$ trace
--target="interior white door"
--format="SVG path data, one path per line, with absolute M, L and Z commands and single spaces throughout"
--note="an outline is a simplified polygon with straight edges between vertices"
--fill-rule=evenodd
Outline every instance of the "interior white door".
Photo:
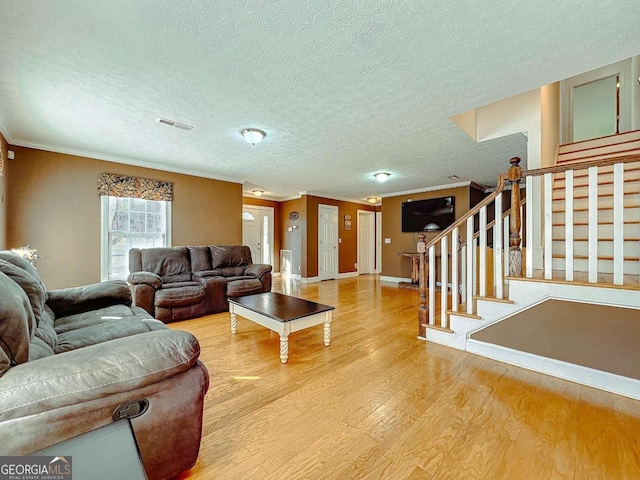
M 364 211 L 358 211 L 358 267 L 358 274 L 367 274 L 374 273 L 375 233 L 374 216 L 374 212 Z
M 318 207 L 318 269 L 320 280 L 334 279 L 338 279 L 338 206 L 333 206 L 320 204 Z
M 375 272 L 379 274 L 382 270 L 382 212 L 376 212 L 375 217 L 375 243 L 376 247 L 375 256 Z
M 243 212 L 242 216 L 243 220 L 243 245 L 249 246 L 252 258 L 255 263 L 262 263 L 262 250 L 261 239 L 262 235 L 261 231 L 262 221 L 262 215 L 259 207 L 254 207 L 245 205 L 243 208 Z

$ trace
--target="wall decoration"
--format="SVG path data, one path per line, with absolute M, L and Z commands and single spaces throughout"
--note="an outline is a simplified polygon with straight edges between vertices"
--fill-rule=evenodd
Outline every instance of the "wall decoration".
M 352 223 L 351 219 L 351 215 L 344 215 L 344 229 L 346 230 L 350 230 L 351 228 Z
M 299 213 L 298 211 L 294 211 L 289 213 L 289 219 L 293 221 L 295 221 L 299 219 Z

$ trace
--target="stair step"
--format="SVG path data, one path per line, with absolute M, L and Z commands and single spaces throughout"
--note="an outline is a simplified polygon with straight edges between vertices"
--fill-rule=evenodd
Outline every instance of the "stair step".
M 640 261 L 640 257 L 634 256 L 626 256 L 622 258 L 625 261 L 631 261 L 635 262 Z M 587 260 L 590 258 L 586 255 L 573 255 L 574 260 Z M 598 256 L 597 259 L 600 260 L 613 261 L 613 256 Z M 567 257 L 563 254 L 552 254 L 552 258 L 560 258 L 564 259 Z
M 626 237 L 622 239 L 625 242 L 640 242 L 640 238 L 636 237 Z M 596 240 L 599 242 L 612 242 L 614 238 L 610 237 L 600 237 Z M 588 237 L 574 237 L 574 242 L 588 242 Z M 552 241 L 562 241 L 562 242 L 566 241 L 566 237 L 554 237 Z
M 613 198 L 614 194 L 613 192 L 609 193 L 598 193 L 597 197 L 599 199 L 607 197 Z M 588 194 L 579 194 L 573 196 L 574 200 L 586 199 L 590 198 Z M 562 201 L 566 200 L 566 194 L 561 196 L 554 196 L 553 201 Z M 624 191 L 623 194 L 626 195 L 640 194 L 640 190 L 636 190 L 632 191 Z
M 483 300 L 491 302 L 501 303 L 508 304 L 514 304 L 515 302 L 505 298 L 501 299 L 495 298 L 496 297 L 478 296 L 474 295 L 473 298 L 475 300 Z
M 475 314 L 470 314 L 465 311 L 461 310 L 459 311 L 447 310 L 446 314 L 451 315 L 456 315 L 468 318 L 480 320 L 483 318 Z
M 624 132 L 612 135 L 583 140 L 575 142 L 559 145 L 558 150 L 558 156 L 561 156 L 573 153 L 601 148 L 605 148 L 611 145 L 615 145 L 624 144 L 636 141 L 640 139 L 640 130 L 632 130 L 634 131 Z
M 433 329 L 449 333 L 455 333 L 454 331 L 448 328 L 443 327 L 436 325 L 425 324 L 421 324 L 422 327 L 427 327 L 425 328 Z
M 572 210 L 575 212 L 585 212 L 589 211 L 589 207 L 577 207 Z M 604 211 L 613 210 L 613 206 L 609 207 L 610 206 L 599 206 L 597 211 Z M 640 208 L 640 204 L 634 204 L 632 205 L 624 205 L 623 208 L 625 209 L 629 209 Z M 555 213 L 563 213 L 566 211 L 563 209 L 553 209 L 552 212 Z
M 623 224 L 628 225 L 640 225 L 640 220 L 624 220 Z M 597 225 L 613 225 L 613 221 L 605 221 L 599 220 Z M 587 222 L 573 222 L 574 227 L 577 226 L 587 226 L 590 224 Z M 552 226 L 556 227 L 559 226 L 566 226 L 566 222 L 552 222 Z

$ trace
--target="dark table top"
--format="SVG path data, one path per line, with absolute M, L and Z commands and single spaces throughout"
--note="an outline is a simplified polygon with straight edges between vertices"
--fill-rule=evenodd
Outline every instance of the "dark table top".
M 236 298 L 229 298 L 229 303 L 235 304 L 261 314 L 278 321 L 286 322 L 319 313 L 330 311 L 335 309 L 335 307 L 326 305 L 274 292 L 265 293 L 245 296 Z

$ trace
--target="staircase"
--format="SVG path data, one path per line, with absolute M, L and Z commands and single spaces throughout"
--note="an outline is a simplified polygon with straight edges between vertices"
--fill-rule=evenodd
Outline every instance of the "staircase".
M 605 139 L 598 139 L 560 147 L 557 166 L 523 172 L 514 158 L 508 174 L 501 175 L 495 192 L 430 242 L 419 244 L 421 254 L 419 336 L 429 341 L 461 349 L 624 395 L 640 399 L 640 381 L 503 348 L 470 339 L 471 334 L 528 309 L 547 299 L 559 299 L 640 309 L 640 131 Z M 520 200 L 520 180 L 524 178 L 526 199 Z M 436 256 L 441 259 L 436 268 Z
M 613 242 L 614 220 L 614 202 L 616 198 L 614 189 L 615 175 L 613 165 L 597 168 L 596 179 L 592 186 L 593 193 L 597 199 L 597 210 L 589 209 L 589 172 L 585 170 L 574 170 L 573 181 L 573 188 L 567 188 L 566 172 L 560 173 L 555 176 L 553 187 L 553 271 L 561 271 L 566 269 L 566 248 L 568 241 L 573 240 L 573 272 L 588 272 L 589 242 L 588 222 L 590 213 L 597 212 L 597 243 L 592 245 L 597 251 L 597 271 L 601 274 L 614 274 L 613 258 L 615 246 Z M 640 233 L 640 163 L 627 163 L 622 166 L 620 173 L 622 186 L 618 200 L 622 202 L 623 208 L 621 212 L 623 235 L 619 246 L 622 250 L 623 261 L 622 270 L 623 275 L 633 275 L 637 273 L 639 257 Z M 583 162 L 606 159 L 622 155 L 640 155 L 640 130 L 559 146 L 557 166 L 573 165 L 577 168 Z M 573 199 L 573 232 L 567 232 L 566 212 L 567 201 Z M 634 282 L 627 277 L 628 284 Z

